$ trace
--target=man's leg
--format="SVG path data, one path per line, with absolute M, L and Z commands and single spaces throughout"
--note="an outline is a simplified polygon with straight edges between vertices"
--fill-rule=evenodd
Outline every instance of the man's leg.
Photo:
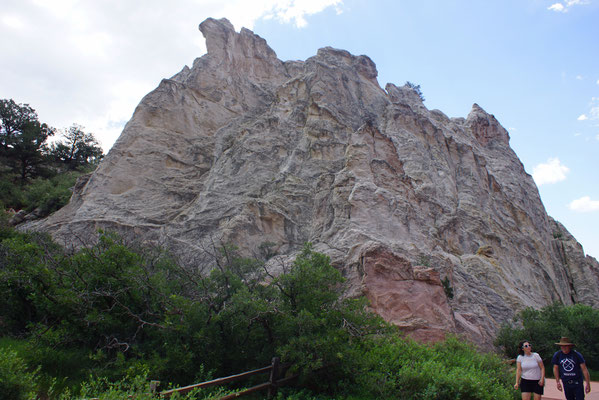
M 565 393 L 566 400 L 577 400 L 576 395 L 576 387 L 574 386 L 567 385 L 563 385 L 564 395 Z
M 584 400 L 585 396 L 584 391 L 584 386 L 582 385 L 571 386 L 569 385 L 564 385 L 563 390 L 564 388 L 564 393 L 566 397 L 566 400 Z
M 584 386 L 585 385 L 581 384 L 575 387 L 575 399 L 578 400 L 584 400 L 585 396 L 584 390 Z

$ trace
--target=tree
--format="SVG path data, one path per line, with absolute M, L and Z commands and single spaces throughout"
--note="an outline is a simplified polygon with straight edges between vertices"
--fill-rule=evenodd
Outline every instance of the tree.
M 0 102 L 0 146 L 2 151 L 6 151 L 13 146 L 15 136 L 22 132 L 23 126 L 28 122 L 37 121 L 38 117 L 34 109 L 27 104 L 16 104 L 11 98 L 10 100 L 2 99 Z
M 45 172 L 43 165 L 46 160 L 45 156 L 48 150 L 46 142 L 47 138 L 54 135 L 54 129 L 37 121 L 32 121 L 24 124 L 21 133 L 16 136 L 10 158 L 15 161 L 15 166 L 20 174 L 20 180 L 22 184 L 29 179 L 40 175 Z
M 64 141 L 60 141 L 53 144 L 50 152 L 55 159 L 65 164 L 71 170 L 81 166 L 88 165 L 100 160 L 103 156 L 103 151 L 93 134 L 84 132 L 83 127 L 77 124 L 74 124 L 63 133 Z
M 12 100 L 0 100 L 0 156 L 3 162 L 11 168 L 12 172 L 18 174 L 21 184 L 25 183 L 28 179 L 41 175 L 44 171 L 42 165 L 45 160 L 45 154 L 48 149 L 46 142 L 49 137 L 54 135 L 55 129 L 44 123 L 40 123 L 36 111 L 26 104 L 18 104 Z

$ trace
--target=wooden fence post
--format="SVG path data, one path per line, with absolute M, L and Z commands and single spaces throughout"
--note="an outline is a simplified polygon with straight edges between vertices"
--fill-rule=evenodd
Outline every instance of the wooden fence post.
M 269 399 L 273 397 L 276 393 L 277 389 L 277 380 L 279 379 L 280 367 L 280 360 L 277 356 L 272 359 L 272 369 L 271 369 L 269 381 L 270 385 L 268 389 L 268 397 Z
M 159 384 L 160 386 L 160 381 L 155 380 L 151 380 L 153 381 L 150 381 L 150 390 L 153 395 L 155 395 L 157 391 Z

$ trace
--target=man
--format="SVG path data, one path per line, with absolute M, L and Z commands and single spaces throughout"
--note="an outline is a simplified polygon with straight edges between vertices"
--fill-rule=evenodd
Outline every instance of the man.
M 590 382 L 590 376 L 583 357 L 579 352 L 573 350 L 574 344 L 570 342 L 569 337 L 561 337 L 561 341 L 555 344 L 560 346 L 561 350 L 556 352 L 553 356 L 552 360 L 554 377 L 555 376 L 558 390 L 562 392 L 562 382 L 564 392 L 567 400 L 583 400 L 585 396 L 585 392 L 588 393 L 591 391 Z M 583 388 L 583 375 L 587 386 Z

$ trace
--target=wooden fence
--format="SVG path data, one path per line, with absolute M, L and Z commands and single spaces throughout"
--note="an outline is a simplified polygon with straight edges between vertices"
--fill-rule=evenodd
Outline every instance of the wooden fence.
M 160 398 L 168 398 L 175 393 L 185 394 L 197 388 L 203 388 L 220 385 L 246 378 L 256 375 L 270 372 L 268 381 L 239 392 L 234 393 L 220 398 L 220 400 L 228 400 L 237 398 L 248 394 L 267 389 L 269 398 L 275 394 L 278 387 L 296 378 L 299 375 L 294 375 L 286 378 L 278 379 L 283 375 L 285 370 L 290 366 L 286 365 L 281 365 L 278 357 L 274 357 L 270 366 L 265 367 L 231 376 L 220 378 L 205 382 L 174 389 L 164 391 L 159 393 Z

